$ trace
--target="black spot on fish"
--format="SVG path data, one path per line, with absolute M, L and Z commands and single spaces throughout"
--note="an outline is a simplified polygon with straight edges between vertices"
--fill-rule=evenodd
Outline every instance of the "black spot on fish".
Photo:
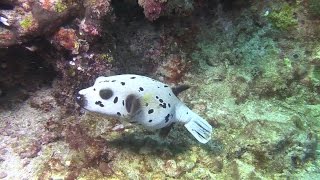
M 152 114 L 154 111 L 155 110 L 151 109 L 148 111 L 148 114 Z
M 139 87 L 140 92 L 141 91 L 143 91 L 145 90 L 141 87 Z
M 166 85 L 164 85 L 164 87 L 169 87 Z
M 166 103 L 162 103 L 164 104 L 159 104 L 159 106 L 163 107 L 161 108 L 166 108 Z
M 169 96 L 171 96 L 171 93 L 169 93 Z
M 125 105 L 124 101 L 123 99 L 122 103 L 123 107 Z
M 125 102 L 125 104 L 127 112 L 134 114 L 135 113 L 140 109 L 141 109 L 141 103 L 140 101 L 135 95 L 131 94 L 127 96 Z
M 105 100 L 106 100 L 112 97 L 113 95 L 113 91 L 109 89 L 101 89 L 99 92 L 100 97 Z
M 160 100 L 158 101 L 162 103 L 164 101 L 162 99 L 158 99 Z
M 157 97 L 156 95 L 156 99 L 159 99 L 158 95 Z
M 116 103 L 118 102 L 118 97 L 115 97 L 113 102 Z
M 137 77 L 130 77 L 130 79 L 135 79 Z
M 152 120 L 149 120 L 149 122 L 152 122 Z
M 146 103 L 145 106 L 148 106 L 148 103 Z
M 125 85 L 125 82 L 121 82 L 121 85 Z
M 116 115 L 121 116 L 121 113 L 119 112 L 116 113 L 118 114 Z
M 116 82 L 116 80 L 112 80 L 111 82 Z
M 96 101 L 95 104 L 101 106 L 99 107 L 104 107 L 104 106 L 101 101 Z
M 171 106 L 169 102 L 168 105 L 169 109 Z
M 165 122 L 166 124 L 169 120 L 170 114 L 167 114 L 166 118 L 165 116 Z
M 95 87 L 93 90 L 96 91 Z

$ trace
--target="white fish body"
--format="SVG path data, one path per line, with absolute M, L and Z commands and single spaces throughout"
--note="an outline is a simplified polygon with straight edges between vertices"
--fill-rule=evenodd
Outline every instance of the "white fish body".
M 212 127 L 208 122 L 192 111 L 179 100 L 169 86 L 163 83 L 147 77 L 133 74 L 123 74 L 125 75 L 120 75 L 105 77 L 98 77 L 93 86 L 79 91 L 77 98 L 78 103 L 84 108 L 88 110 L 104 114 L 110 116 L 115 116 L 121 118 L 127 119 L 132 123 L 138 123 L 148 129 L 158 129 L 167 127 L 176 122 L 184 124 L 190 133 L 201 143 L 206 143 L 211 139 Z

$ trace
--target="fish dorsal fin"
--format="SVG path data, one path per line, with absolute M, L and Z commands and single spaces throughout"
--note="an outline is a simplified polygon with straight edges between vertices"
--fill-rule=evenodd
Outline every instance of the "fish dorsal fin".
M 190 88 L 190 86 L 188 85 L 179 85 L 175 87 L 172 87 L 172 91 L 176 96 L 180 95 L 178 94 Z
M 139 99 L 137 98 L 138 97 L 132 94 L 131 94 L 127 96 L 126 99 L 125 104 L 127 112 L 132 116 L 136 114 L 137 111 L 141 108 L 141 104 Z

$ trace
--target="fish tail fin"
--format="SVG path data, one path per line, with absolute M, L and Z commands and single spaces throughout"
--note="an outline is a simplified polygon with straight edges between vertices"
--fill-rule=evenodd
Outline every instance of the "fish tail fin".
M 185 105 L 181 103 L 180 105 L 177 105 L 176 110 L 176 117 L 177 121 L 183 123 L 184 125 L 191 134 L 200 142 L 204 144 L 208 142 L 211 138 L 211 136 L 213 129 L 211 125 L 204 119 L 197 114 L 195 113 L 186 106 Z
M 184 125 L 191 134 L 200 142 L 204 144 L 208 142 L 211 138 L 212 130 L 212 126 L 205 120 L 199 116 L 197 114 L 196 118 L 192 118 L 189 122 Z

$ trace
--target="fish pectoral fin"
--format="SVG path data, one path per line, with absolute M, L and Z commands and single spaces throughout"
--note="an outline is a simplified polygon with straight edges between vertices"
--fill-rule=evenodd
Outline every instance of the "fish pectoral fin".
M 125 102 L 126 109 L 128 113 L 132 116 L 134 116 L 137 112 L 140 108 L 141 110 L 141 103 L 139 99 L 136 95 L 132 94 L 131 94 L 127 96 Z
M 159 136 L 163 138 L 167 137 L 170 131 L 173 127 L 173 125 L 176 123 L 174 123 L 170 124 L 170 125 L 165 127 L 161 129 L 160 128 Z
M 172 91 L 176 96 L 180 95 L 178 94 L 190 88 L 192 86 L 186 85 L 179 85 L 175 87 L 172 87 Z

